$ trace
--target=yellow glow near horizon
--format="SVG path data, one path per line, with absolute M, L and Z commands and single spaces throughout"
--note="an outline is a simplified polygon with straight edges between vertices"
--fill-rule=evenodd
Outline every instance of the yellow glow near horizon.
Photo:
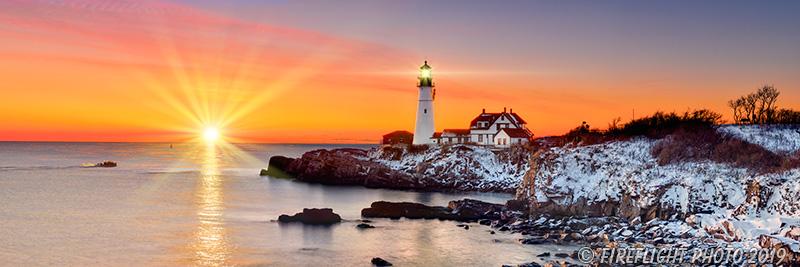
M 220 137 L 220 133 L 218 129 L 214 127 L 209 127 L 204 129 L 203 134 L 203 138 L 206 142 L 210 143 L 214 143 L 218 141 Z

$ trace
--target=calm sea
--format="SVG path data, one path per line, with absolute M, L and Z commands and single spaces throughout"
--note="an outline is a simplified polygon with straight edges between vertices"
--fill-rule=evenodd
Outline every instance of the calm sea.
M 500 203 L 512 197 L 504 194 L 458 194 L 422 193 L 350 187 L 330 187 L 259 176 L 258 172 L 272 155 L 298 156 L 310 149 L 343 147 L 332 145 L 286 145 L 248 144 L 217 146 L 190 143 L 169 145 L 161 143 L 42 143 L 8 142 L 0 145 L 0 265 L 15 266 L 234 266 L 370 266 L 371 257 L 383 257 L 398 266 L 498 266 L 502 264 L 516 264 L 535 260 L 538 253 L 557 251 L 560 247 L 520 245 L 519 236 L 500 233 L 490 236 L 488 227 L 475 224 L 468 230 L 457 227 L 455 222 L 432 220 L 374 220 L 375 229 L 359 230 L 353 220 L 329 227 L 279 224 L 273 221 L 282 213 L 292 214 L 306 207 L 331 207 L 346 220 L 360 219 L 360 211 L 374 201 L 411 201 L 444 206 L 448 201 L 467 197 Z M 118 168 L 80 168 L 81 164 L 98 162 L 110 159 L 119 163 Z

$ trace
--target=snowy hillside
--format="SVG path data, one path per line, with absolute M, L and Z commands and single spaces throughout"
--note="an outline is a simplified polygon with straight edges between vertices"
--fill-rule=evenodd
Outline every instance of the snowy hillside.
M 796 126 L 780 125 L 768 125 L 764 126 L 754 125 L 723 125 L 718 128 L 719 132 L 731 135 L 735 137 L 751 143 L 759 145 L 775 153 L 794 153 L 800 150 L 800 127 Z
M 613 215 L 632 218 L 642 216 L 649 220 L 655 214 L 671 214 L 671 218 L 696 228 L 707 230 L 702 235 L 722 235 L 726 239 L 752 242 L 761 234 L 775 234 L 780 231 L 781 223 L 794 222 L 800 214 L 800 168 L 772 174 L 760 174 L 749 170 L 709 161 L 687 162 L 659 165 L 650 150 L 660 141 L 641 137 L 630 140 L 578 147 L 555 147 L 541 153 L 533 159 L 534 165 L 518 191 L 518 198 L 530 201 L 534 213 L 538 208 L 541 213 L 565 212 L 575 215 L 597 214 L 604 211 L 593 211 L 612 203 L 617 206 L 600 215 Z M 718 131 L 732 134 L 746 141 L 761 145 L 772 151 L 795 152 L 800 146 L 800 138 L 794 130 L 789 128 L 773 129 L 755 127 L 725 126 Z

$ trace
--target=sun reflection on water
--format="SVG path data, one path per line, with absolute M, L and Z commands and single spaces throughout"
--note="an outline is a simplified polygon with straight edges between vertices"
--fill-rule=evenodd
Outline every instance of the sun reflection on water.
M 198 228 L 195 234 L 195 238 L 193 246 L 195 255 L 195 264 L 202 266 L 221 266 L 226 264 L 231 255 L 231 249 L 226 236 L 225 222 L 223 217 L 224 209 L 223 178 L 220 174 L 219 169 L 219 155 L 217 151 L 217 146 L 213 144 L 209 144 L 205 146 L 205 153 L 202 162 L 202 166 L 199 187 L 195 194 L 197 209 Z

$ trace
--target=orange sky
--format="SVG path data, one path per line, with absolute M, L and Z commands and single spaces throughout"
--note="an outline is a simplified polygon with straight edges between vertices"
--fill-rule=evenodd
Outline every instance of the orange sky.
M 68 4 L 46 1 L 7 1 L 0 4 L 0 79 L 5 85 L 0 88 L 0 140 L 73 141 L 179 141 L 194 138 L 205 126 L 218 126 L 229 139 L 240 142 L 301 143 L 377 143 L 381 134 L 397 129 L 413 130 L 417 93 L 415 86 L 416 69 L 426 57 L 431 63 L 437 88 L 435 128 L 463 128 L 483 108 L 493 112 L 509 106 L 522 115 L 537 136 L 560 134 L 584 121 L 602 128 L 615 117 L 630 119 L 633 109 L 638 116 L 658 110 L 675 111 L 706 107 L 728 115 L 724 101 L 753 90 L 762 83 L 774 83 L 782 91 L 781 106 L 800 107 L 797 73 L 752 71 L 746 76 L 731 71 L 693 69 L 675 74 L 660 68 L 619 68 L 627 62 L 608 62 L 609 66 L 585 64 L 583 69 L 553 62 L 521 68 L 511 55 L 504 64 L 475 61 L 450 54 L 425 54 L 399 46 L 314 30 L 242 19 L 188 5 L 154 1 L 132 2 L 121 8 L 104 1 L 81 1 Z

